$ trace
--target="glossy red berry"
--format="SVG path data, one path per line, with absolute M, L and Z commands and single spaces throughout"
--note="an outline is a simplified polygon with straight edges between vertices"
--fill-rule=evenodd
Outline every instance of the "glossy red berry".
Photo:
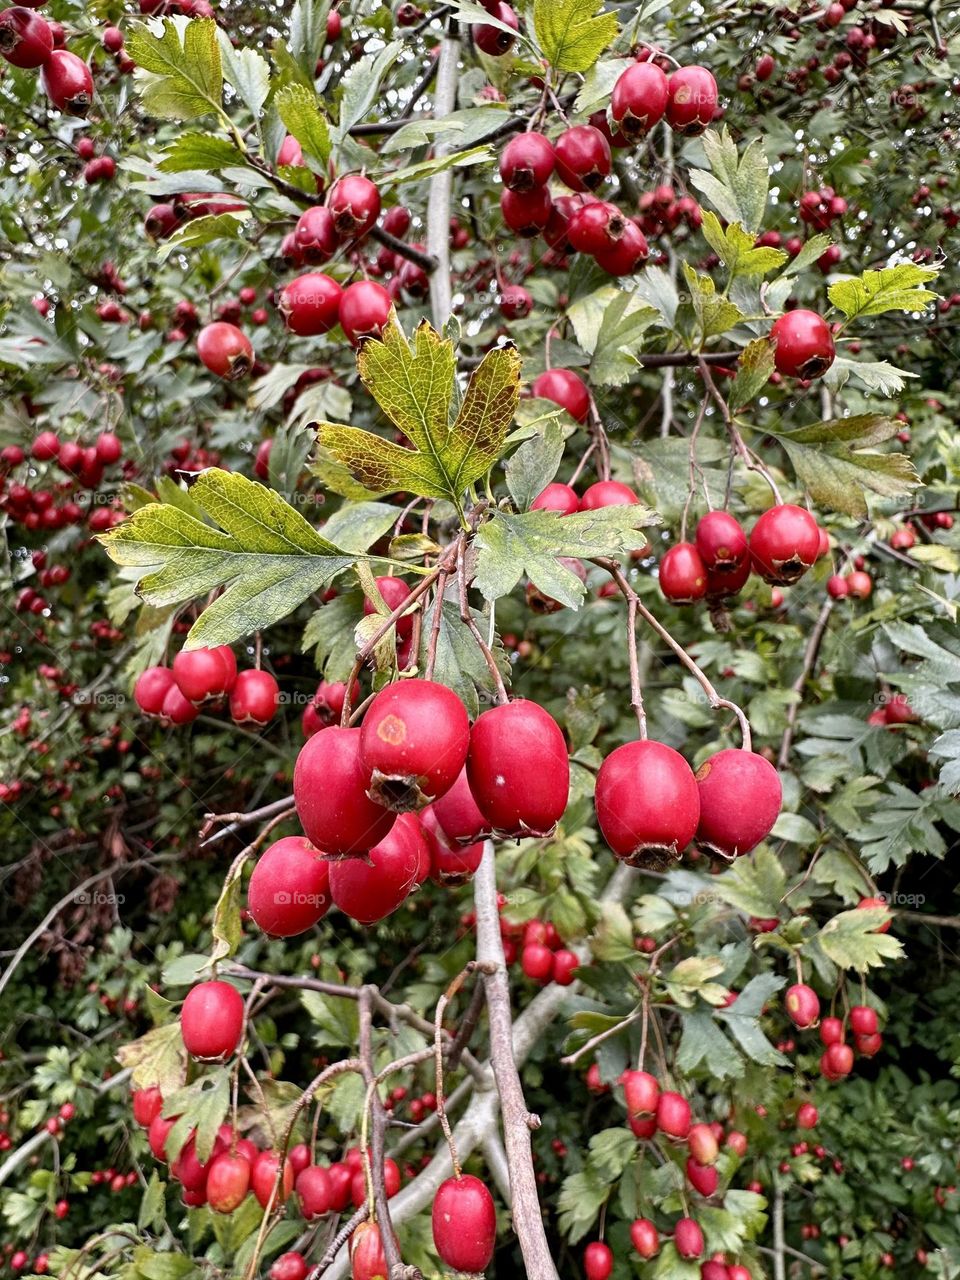
M 177 1117 L 164 1118 L 158 1111 L 149 1125 L 148 1136 L 148 1143 L 152 1153 L 157 1160 L 163 1161 L 167 1160 L 166 1147 L 166 1140 L 176 1121 Z
M 700 814 L 700 803 L 697 785 L 689 765 L 679 753 L 663 744 L 648 739 L 621 745 L 607 756 L 597 774 L 595 804 L 601 832 L 616 856 L 630 865 L 656 868 L 678 859 L 695 834 Z
M 97 438 L 95 446 L 97 455 L 100 461 L 106 465 L 113 465 L 122 457 L 123 447 L 120 439 L 114 432 L 102 432 Z
M 749 558 L 749 548 L 747 536 L 739 522 L 726 511 L 716 510 L 704 515 L 698 523 L 696 533 L 696 548 L 705 567 L 717 573 L 733 572 Z
M 284 1160 L 281 1176 L 279 1155 L 273 1151 L 261 1151 L 254 1160 L 251 1169 L 251 1188 L 262 1208 L 266 1208 L 272 1197 L 275 1205 L 285 1203 L 294 1188 L 294 1169 L 288 1158 Z
M 630 1237 L 634 1248 L 641 1258 L 648 1259 L 655 1257 L 660 1248 L 660 1239 L 656 1226 L 648 1219 L 641 1218 L 634 1221 L 630 1228 Z
M 594 190 L 611 174 L 612 162 L 610 145 L 601 131 L 590 125 L 576 125 L 562 132 L 554 144 L 556 175 L 569 187 L 575 191 Z
M 207 1202 L 212 1210 L 221 1213 L 230 1213 L 240 1205 L 249 1190 L 251 1173 L 250 1162 L 243 1156 L 225 1151 L 215 1157 L 210 1163 L 207 1174 L 205 1187 Z
M 268 1273 L 269 1280 L 306 1280 L 310 1268 L 305 1258 L 300 1252 L 290 1251 L 281 1255 L 273 1262 Z
M 588 1244 L 584 1251 L 584 1273 L 587 1280 L 608 1280 L 612 1273 L 614 1262 L 613 1253 L 607 1245 L 597 1240 Z
M 82 117 L 87 114 L 92 104 L 94 91 L 92 75 L 86 62 L 66 49 L 55 48 L 43 65 L 41 76 L 43 88 L 49 99 L 62 113 Z
M 13 66 L 30 69 L 42 66 L 50 56 L 53 49 L 53 37 L 49 24 L 29 8 L 19 6 L 7 9 L 0 13 L 0 55 Z
M 855 1036 L 870 1036 L 876 1034 L 878 1029 L 878 1019 L 876 1010 L 868 1006 L 855 1006 L 850 1009 L 850 1026 Z
M 518 699 L 507 704 L 491 708 L 481 714 L 473 725 L 467 763 L 469 784 L 480 811 L 502 838 L 550 835 L 565 810 L 569 791 L 569 763 L 565 740 L 557 723 L 543 708 L 531 701 Z
M 628 220 L 622 235 L 616 243 L 608 248 L 597 252 L 594 256 L 598 265 L 609 274 L 619 277 L 634 273 L 649 254 L 649 247 L 645 236 L 633 221 Z
M 138 707 L 144 714 L 158 717 L 162 715 L 165 698 L 175 682 L 173 671 L 168 667 L 156 666 L 145 669 L 138 678 L 134 687 L 134 699 Z
M 388 835 L 367 854 L 365 859 L 349 858 L 333 863 L 330 869 L 330 892 L 336 906 L 360 924 L 371 925 L 385 918 L 397 909 L 430 872 L 429 848 L 416 817 L 411 814 L 401 814 L 396 820 Z
M 258 927 L 271 937 L 292 937 L 312 928 L 326 913 L 330 906 L 329 875 L 330 864 L 303 836 L 283 838 L 269 846 L 260 857 L 251 876 L 247 893 L 248 910 Z
M 819 1032 L 821 1043 L 828 1047 L 833 1044 L 842 1043 L 844 1039 L 844 1030 L 842 1021 L 838 1018 L 832 1016 L 821 1019 Z
M 371 778 L 368 794 L 379 803 L 398 812 L 419 808 L 449 791 L 465 764 L 470 740 L 470 729 L 466 709 L 457 695 L 447 687 L 428 680 L 410 679 L 396 682 L 378 693 L 366 712 L 361 729 L 361 759 Z
M 826 589 L 829 596 L 834 599 L 841 599 L 847 596 L 849 590 L 847 581 L 842 575 L 834 574 L 827 579 L 826 585 Z
M 557 511 L 564 515 L 573 514 L 579 509 L 579 499 L 575 491 L 567 484 L 555 482 L 550 484 L 536 497 L 531 505 L 531 510 L 538 510 L 542 509 Z
M 802 1030 L 815 1026 L 819 1018 L 820 1008 L 820 1003 L 815 991 L 806 984 L 798 983 L 789 987 L 785 993 L 784 1002 L 788 1014 L 795 1026 Z
M 774 57 L 771 54 L 767 53 L 760 56 L 755 65 L 754 74 L 759 81 L 764 82 L 770 78 L 775 68 L 776 64 Z
M 526 976 L 539 983 L 545 983 L 550 981 L 553 968 L 553 952 L 543 943 L 531 942 L 524 946 L 521 955 L 521 968 Z
M 280 692 L 276 679 L 267 671 L 250 669 L 237 674 L 230 696 L 230 714 L 235 723 L 265 725 L 273 718 L 279 706 Z
M 695 775 L 700 801 L 700 816 L 696 835 L 698 844 L 727 859 L 749 852 L 768 835 L 779 817 L 782 800 L 782 788 L 778 772 L 771 763 L 758 753 L 730 748 L 716 753 L 703 762 Z
M 183 696 L 175 682 L 172 679 L 164 698 L 159 718 L 172 725 L 179 726 L 190 723 L 199 715 L 199 708 Z
M 432 805 L 427 805 L 419 814 L 420 823 L 430 851 L 430 876 L 435 883 L 452 886 L 464 884 L 471 880 L 482 860 L 484 846 L 482 842 L 465 845 L 459 845 L 452 842 L 439 823 Z
M 660 1131 L 678 1140 L 684 1140 L 688 1135 L 691 1123 L 691 1113 L 690 1106 L 686 1099 L 678 1093 L 664 1090 L 659 1096 L 656 1115 L 657 1124 Z
M 668 122 L 674 130 L 688 137 L 700 134 L 713 119 L 717 108 L 718 94 L 716 82 L 712 74 L 703 66 L 680 67 L 670 75 L 668 82 L 668 100 L 665 113 Z
M 711 1125 L 703 1123 L 696 1123 L 691 1126 L 687 1139 L 690 1156 L 701 1166 L 710 1166 L 715 1163 L 719 1155 L 718 1139 Z
M 499 27 L 486 23 L 477 23 L 472 26 L 471 31 L 473 42 L 480 51 L 488 56 L 495 57 L 503 56 L 513 48 L 516 37 Z M 484 6 L 491 17 L 515 31 L 519 31 L 519 21 L 513 8 L 503 0 L 489 0 Z
M 393 308 L 393 301 L 388 291 L 374 281 L 358 281 L 346 287 L 340 300 L 339 317 L 344 333 L 353 346 L 359 346 L 363 338 L 380 338 L 390 318 Z
M 183 1003 L 180 1020 L 183 1043 L 190 1055 L 204 1061 L 223 1061 L 235 1052 L 239 1044 L 244 1022 L 244 1001 L 238 990 L 227 982 L 213 980 L 197 984 L 191 989 Z
M 818 1110 L 815 1105 L 809 1102 L 802 1103 L 797 1111 L 796 1121 L 799 1128 L 807 1130 L 815 1128 L 819 1120 L 819 1115 Z
M 854 1058 L 853 1048 L 844 1043 L 833 1043 L 827 1047 L 821 1059 L 821 1067 L 824 1075 L 830 1078 L 838 1078 L 848 1075 L 853 1068 Z
M 471 1174 L 445 1180 L 437 1190 L 432 1209 L 432 1225 L 434 1244 L 442 1262 L 453 1271 L 474 1274 L 484 1273 L 492 1258 L 496 1237 L 496 1214 L 493 1198 L 484 1183 Z
M 382 576 L 375 579 L 375 584 L 384 604 L 391 613 L 399 609 L 409 597 L 411 590 L 410 586 L 401 578 L 393 576 Z M 398 637 L 404 638 L 411 633 L 414 621 L 412 613 L 403 613 L 396 619 L 396 630 Z M 363 606 L 364 616 L 373 616 L 378 609 L 370 598 L 366 596 Z
M 360 749 L 361 729 L 334 726 L 322 730 L 309 738 L 299 753 L 294 772 L 293 789 L 299 819 L 307 837 L 316 848 L 333 857 L 362 857 L 386 836 L 395 821 L 396 815 L 368 798 L 370 776 L 363 764 Z
M 342 30 L 342 18 L 339 12 L 335 8 L 328 13 L 326 24 L 326 40 L 331 43 L 336 41 L 340 37 Z
M 182 650 L 175 656 L 173 664 L 173 676 L 182 695 L 195 704 L 204 702 L 208 698 L 223 696 L 233 688 L 237 677 L 236 659 L 229 646 L 219 646 L 215 648 L 201 648 L 190 650 Z
M 500 173 L 505 186 L 512 191 L 525 192 L 545 186 L 554 171 L 555 155 L 553 146 L 545 136 L 532 130 L 518 135 L 509 142 L 500 156 L 499 165 Z
M 103 46 L 110 53 L 117 54 L 123 49 L 124 43 L 123 32 L 117 26 L 107 26 L 104 30 L 101 38 Z
M 623 135 L 631 144 L 640 141 L 662 118 L 666 110 L 669 94 L 667 75 L 654 62 L 632 63 L 620 76 L 614 86 L 611 101 L 611 116 Z
M 363 235 L 375 225 L 381 209 L 381 200 L 378 188 L 370 179 L 360 175 L 350 175 L 338 180 L 331 189 L 327 201 L 327 205 L 333 220 L 334 229 L 339 236 L 353 238 Z
M 343 291 L 338 283 L 327 275 L 315 272 L 302 275 L 287 284 L 280 295 L 279 308 L 289 330 L 300 336 L 316 336 L 327 332 L 338 323 L 341 299 Z
M 873 587 L 873 581 L 870 575 L 864 571 L 856 570 L 847 575 L 846 582 L 848 594 L 859 599 L 866 599 L 871 595 Z
M 574 952 L 561 948 L 553 953 L 553 962 L 551 976 L 551 980 L 559 986 L 571 986 L 575 978 L 576 972 L 582 962 Z
M 385 211 L 382 222 L 382 227 L 387 233 L 399 238 L 404 237 L 411 226 L 412 218 L 409 209 L 401 205 L 394 205 Z
M 59 439 L 55 432 L 49 430 L 38 433 L 31 446 L 31 457 L 38 461 L 48 461 L 57 458 L 61 448 Z
M 534 302 L 533 296 L 525 287 L 518 285 L 508 285 L 503 287 L 499 306 L 501 314 L 508 320 L 522 319 L 529 315 L 533 308 Z
M 154 1085 L 143 1089 L 134 1090 L 132 1094 L 132 1106 L 134 1118 L 142 1128 L 149 1128 L 153 1120 L 161 1111 L 163 1104 L 163 1099 L 160 1089 Z
M 674 1231 L 674 1243 L 677 1251 L 681 1258 L 688 1260 L 696 1259 L 702 1256 L 704 1249 L 704 1240 L 702 1230 L 694 1219 L 683 1218 L 677 1221 Z
M 592 200 L 580 207 L 569 220 L 567 235 L 570 245 L 578 252 L 596 255 L 615 247 L 626 231 L 629 220 L 615 204 L 599 200 Z
M 379 1226 L 369 1221 L 360 1224 L 350 1237 L 349 1248 L 352 1280 L 384 1280 L 388 1273 Z
M 333 1182 L 329 1170 L 323 1166 L 309 1165 L 296 1176 L 295 1187 L 301 1210 L 305 1219 L 309 1221 L 328 1212 L 333 1208 L 334 1192 Z
M 770 338 L 775 344 L 775 367 L 780 374 L 803 379 L 812 379 L 823 375 L 833 363 L 836 350 L 831 328 L 821 316 L 812 311 L 799 308 L 786 313 L 775 322 L 770 331 Z
M 717 1189 L 719 1178 L 718 1170 L 713 1166 L 702 1165 L 691 1157 L 686 1160 L 686 1176 L 692 1187 L 701 1195 L 708 1198 L 714 1195 Z
M 302 213 L 297 223 L 294 234 L 296 244 L 302 256 L 302 261 L 315 265 L 328 261 L 335 253 L 341 242 L 341 238 L 336 229 L 331 211 L 327 206 L 314 206 Z
M 691 603 L 706 596 L 707 580 L 706 570 L 697 548 L 689 542 L 679 542 L 666 552 L 660 564 L 659 573 L 659 583 L 662 594 L 670 601 L 680 604 Z
M 766 582 L 777 585 L 788 585 L 798 580 L 816 560 L 819 552 L 819 532 L 815 519 L 807 510 L 791 504 L 782 504 L 771 508 L 759 517 L 750 535 L 749 545 L 754 569 Z
M 481 812 L 469 784 L 466 767 L 464 767 L 449 790 L 429 807 L 447 838 L 454 845 L 469 846 L 490 835 L 490 824 Z
M 553 369 L 540 374 L 534 381 L 531 387 L 532 396 L 549 400 L 563 408 L 578 422 L 585 422 L 589 414 L 591 401 L 589 390 L 579 375 L 568 369 Z
M 630 505 L 639 503 L 639 498 L 630 487 L 618 481 L 599 481 L 588 487 L 580 499 L 579 510 L 584 511 L 595 510 L 610 506 Z
M 553 206 L 553 202 L 549 191 L 544 185 L 517 192 L 506 188 L 501 192 L 500 201 L 501 212 L 508 228 L 520 235 L 529 238 L 535 236 L 545 229 L 550 218 Z

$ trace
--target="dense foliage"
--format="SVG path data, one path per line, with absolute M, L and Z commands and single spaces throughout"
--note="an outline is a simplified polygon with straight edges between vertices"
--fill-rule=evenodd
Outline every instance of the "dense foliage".
M 960 828 L 960 453 L 957 446 L 960 27 L 938 1 L 633 6 L 576 0 L 256 5 L 55 0 L 0 12 L 0 504 L 3 528 L 0 928 L 0 1270 L 67 1280 L 491 1275 L 669 1280 L 960 1275 L 954 853 Z M 419 739 L 400 750 L 394 726 L 419 715 Z

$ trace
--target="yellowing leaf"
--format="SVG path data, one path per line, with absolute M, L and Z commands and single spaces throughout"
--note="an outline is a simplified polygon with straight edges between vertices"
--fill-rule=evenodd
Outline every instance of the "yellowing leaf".
M 533 18 L 535 35 L 542 51 L 553 67 L 564 72 L 585 72 L 596 62 L 607 47 L 617 36 L 619 28 L 615 13 L 599 13 L 603 0 L 535 0 Z
M 221 110 L 223 83 L 221 60 L 215 20 L 209 19 L 163 19 L 161 35 L 156 34 L 155 24 L 139 24 L 127 35 L 127 49 L 136 66 L 135 79 L 147 113 L 157 117 L 178 120 L 190 120 Z
M 907 311 L 921 311 L 939 296 L 934 292 L 921 286 L 935 278 L 940 270 L 935 267 L 924 267 L 914 263 L 903 263 L 894 267 L 864 272 L 861 278 L 840 281 L 830 286 L 828 293 L 831 302 L 842 311 L 848 320 L 854 317 L 876 315 L 894 310 Z
M 734 222 L 723 228 L 716 214 L 708 210 L 703 215 L 702 234 L 728 269 L 731 278 L 764 275 L 785 263 L 789 257 L 785 251 L 771 247 L 755 247 L 755 236 L 747 232 L 739 222 Z

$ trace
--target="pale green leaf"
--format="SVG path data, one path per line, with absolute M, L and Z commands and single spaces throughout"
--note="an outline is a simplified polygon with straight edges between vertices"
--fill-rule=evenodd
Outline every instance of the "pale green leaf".
M 301 85 L 296 83 L 285 86 L 276 96 L 275 101 L 278 113 L 287 130 L 301 145 L 304 155 L 312 161 L 316 171 L 323 171 L 330 156 L 331 142 L 327 120 L 321 112 L 317 96 Z
M 882 314 L 893 310 L 919 312 L 939 296 L 922 285 L 939 275 L 939 268 L 921 266 L 915 263 L 902 263 L 896 266 L 874 271 L 869 269 L 858 279 L 849 279 L 834 283 L 828 290 L 829 299 L 849 320 L 857 317 Z
M 126 35 L 127 52 L 136 64 L 135 80 L 147 113 L 158 117 L 179 120 L 191 120 L 221 110 L 223 82 L 216 22 L 212 19 L 167 18 L 162 20 L 162 34 L 158 23 L 136 24 Z
M 712 172 L 695 169 L 690 174 L 690 182 L 708 198 L 720 215 L 729 223 L 739 222 L 749 232 L 755 234 L 760 230 L 766 208 L 769 179 L 769 169 L 762 140 L 754 139 L 740 156 L 728 129 L 724 127 L 721 133 L 709 129 L 703 136 L 702 143 Z
M 890 920 L 890 914 L 884 906 L 844 911 L 831 918 L 815 937 L 825 954 L 840 968 L 848 968 L 863 973 L 874 967 L 881 967 L 886 959 L 899 959 L 903 953 L 902 944 L 889 934 L 876 932 L 881 925 Z
M 537 42 L 551 66 L 562 72 L 587 72 L 619 33 L 616 14 L 602 11 L 603 0 L 534 0 L 533 21 Z

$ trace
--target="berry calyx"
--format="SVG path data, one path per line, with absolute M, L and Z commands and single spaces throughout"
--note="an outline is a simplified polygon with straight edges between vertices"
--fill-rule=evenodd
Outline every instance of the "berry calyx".
M 531 387 L 532 396 L 549 400 L 563 408 L 578 422 L 585 422 L 589 414 L 591 401 L 589 390 L 581 378 L 571 370 L 563 369 L 553 369 L 540 374 L 534 381 Z
M 360 175 L 350 175 L 336 181 L 329 194 L 327 203 L 336 233 L 343 238 L 354 238 L 363 235 L 373 227 L 380 213 L 381 201 L 379 190 L 371 180 Z
M 269 846 L 260 857 L 253 871 L 247 890 L 247 904 L 249 912 L 258 927 L 271 937 L 291 937 L 309 930 L 325 915 L 331 904 L 329 885 L 330 864 L 303 836 L 283 838 Z
M 475 1274 L 483 1273 L 492 1259 L 496 1237 L 496 1211 L 491 1193 L 481 1180 L 470 1174 L 445 1180 L 437 1190 L 432 1209 L 432 1227 L 434 1243 L 442 1262 L 454 1271 Z
M 501 838 L 543 837 L 551 834 L 566 808 L 569 790 L 569 761 L 563 734 L 556 722 L 543 708 L 531 701 L 519 699 L 483 712 L 472 726 L 467 763 L 467 774 L 471 791 L 481 812 Z
M 597 774 L 595 801 L 598 823 L 606 841 L 617 857 L 629 865 L 660 869 L 678 859 L 695 834 L 700 814 L 700 798 L 692 770 L 680 754 L 666 745 L 649 740 L 623 744 L 607 756 Z
M 770 331 L 770 339 L 775 342 L 775 369 L 783 375 L 805 379 L 819 378 L 829 369 L 835 358 L 836 348 L 830 327 L 824 319 L 813 311 L 799 308 L 786 313 L 775 322 Z
M 236 1051 L 242 1033 L 244 1017 L 244 1002 L 238 990 L 229 983 L 218 980 L 212 980 L 198 984 L 191 989 L 183 1003 L 180 1019 L 181 1033 L 188 1054 L 203 1061 L 224 1061 Z
M 364 767 L 370 774 L 368 793 L 371 799 L 398 813 L 417 809 L 445 794 L 455 782 L 465 764 L 470 741 L 470 726 L 465 706 L 453 691 L 433 681 L 410 679 L 394 683 L 377 694 L 366 712 L 361 729 L 360 750 Z
M 197 337 L 197 352 L 204 365 L 217 376 L 230 380 L 236 380 L 249 373 L 254 363 L 254 355 L 251 341 L 236 325 L 217 320 L 201 329 Z
M 703 762 L 695 775 L 700 801 L 700 815 L 696 834 L 698 844 L 728 860 L 748 852 L 768 836 L 779 816 L 782 802 L 782 788 L 779 775 L 773 765 L 758 753 L 732 748 L 720 751 Z
M 766 582 L 777 585 L 788 585 L 798 580 L 816 561 L 819 551 L 819 532 L 815 519 L 807 510 L 791 504 L 782 504 L 770 508 L 759 517 L 750 535 L 749 544 L 754 569 Z

